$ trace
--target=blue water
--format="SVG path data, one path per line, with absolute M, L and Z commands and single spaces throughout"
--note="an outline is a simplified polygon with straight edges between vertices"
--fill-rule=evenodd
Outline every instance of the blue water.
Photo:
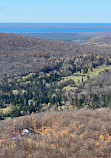
M 75 33 L 82 32 L 98 32 L 111 31 L 111 23 L 69 23 L 71 24 L 67 23 L 62 24 L 58 23 L 49 23 L 51 24 L 47 23 L 0 23 L 0 32 L 7 33 L 73 33 L 77 32 Z M 71 27 L 75 26 L 74 27 L 76 28 L 69 28 Z M 84 28 L 84 26 L 86 27 L 90 27 L 88 28 Z M 66 28 L 63 27 L 68 27 Z M 80 28 L 77 27 L 82 27 Z

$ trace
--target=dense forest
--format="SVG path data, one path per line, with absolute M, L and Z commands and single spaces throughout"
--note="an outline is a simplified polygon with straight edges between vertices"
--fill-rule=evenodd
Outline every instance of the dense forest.
M 50 158 L 79 158 L 111 158 L 111 110 L 111 43 L 111 36 L 96 36 L 83 43 L 75 44 L 68 42 L 60 42 L 48 40 L 44 40 L 37 38 L 21 35 L 0 33 L 0 38 L 0 113 L 0 158 Z
M 111 59 L 110 52 L 111 48 L 110 44 L 111 38 L 105 36 L 95 37 L 83 44 L 75 44 L 62 42 L 46 41 L 44 40 L 26 36 L 13 34 L 0 34 L 1 42 L 0 40 L 1 64 L 1 69 L 0 92 L 0 119 L 5 119 L 45 111 L 60 110 L 58 111 L 65 110 L 87 108 L 95 109 L 98 108 L 110 108 L 111 106 L 110 92 L 111 80 L 110 78 L 111 74 Z
M 111 82 L 110 78 L 111 74 L 111 58 L 108 56 L 101 56 L 93 53 L 89 54 L 78 55 L 70 57 L 61 57 L 56 59 L 51 57 L 51 60 L 53 60 L 53 64 L 45 66 L 45 67 L 38 71 L 33 71 L 35 72 L 17 74 L 7 78 L 7 75 L 4 75 L 4 77 L 0 82 L 0 111 L 1 119 L 10 118 L 21 116 L 38 112 L 54 110 L 68 110 L 72 109 L 89 108 L 93 109 L 100 108 L 111 108 L 111 103 L 110 88 Z
M 77 157 L 84 158 L 110 158 L 111 156 L 111 114 L 110 110 L 91 110 L 83 109 L 81 110 L 68 111 L 58 112 L 50 112 L 35 114 L 30 115 L 17 118 L 14 118 L 10 120 L 6 120 L 0 121 L 0 157 L 3 158 L 26 158 L 24 157 L 31 158 L 69 158 L 79 158 Z

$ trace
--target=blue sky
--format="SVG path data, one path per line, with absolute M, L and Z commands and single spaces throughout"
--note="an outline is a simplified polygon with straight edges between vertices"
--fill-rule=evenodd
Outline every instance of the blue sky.
M 111 0 L 0 0 L 0 22 L 36 22 L 43 23 L 41 22 L 56 23 L 111 23 Z

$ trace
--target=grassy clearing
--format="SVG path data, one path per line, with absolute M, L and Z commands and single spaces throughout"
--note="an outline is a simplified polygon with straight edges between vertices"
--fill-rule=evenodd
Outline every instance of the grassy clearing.
M 85 82 L 87 80 L 87 76 L 90 76 L 90 78 L 97 76 L 100 72 L 107 70 L 110 70 L 111 69 L 111 65 L 107 66 L 103 65 L 104 66 L 98 66 L 98 67 L 93 69 L 93 71 L 92 71 L 89 69 L 87 74 L 84 74 L 82 71 L 81 73 L 79 72 L 72 74 L 74 75 L 63 77 L 63 79 L 67 79 L 67 80 L 71 79 L 74 80 L 74 81 L 77 85 L 78 82 L 82 82 L 82 77 Z
M 94 69 L 93 68 L 93 73 L 90 69 L 88 72 L 88 75 L 91 77 L 95 77 L 96 76 L 101 72 L 106 70 L 110 70 L 111 69 L 111 65 L 107 66 L 103 66 L 105 65 L 101 66 L 100 66 Z
M 86 76 L 83 76 L 79 73 L 78 74 L 74 73 L 76 74 L 70 76 L 64 77 L 62 78 L 65 79 L 70 80 L 70 79 L 74 80 L 75 83 L 83 81 L 82 80 L 82 76 L 83 78 L 85 80 L 86 80 Z M 78 75 L 79 74 L 81 75 Z M 77 76 L 76 77 L 76 75 L 77 75 Z
M 5 120 L 10 120 L 12 118 L 10 117 L 4 117 Z
M 77 87 L 74 87 L 66 86 L 62 89 L 66 91 L 73 89 L 77 89 Z

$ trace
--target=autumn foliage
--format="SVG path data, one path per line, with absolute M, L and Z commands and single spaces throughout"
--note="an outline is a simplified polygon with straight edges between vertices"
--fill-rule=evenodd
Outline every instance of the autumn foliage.
M 27 116 L 16 118 L 10 120 L 0 121 L 0 158 L 44 158 L 92 158 L 111 158 L 111 111 L 86 110 L 83 109 L 78 111 L 72 111 L 54 112 L 34 114 Z M 30 130 L 30 133 L 23 133 L 24 129 Z

